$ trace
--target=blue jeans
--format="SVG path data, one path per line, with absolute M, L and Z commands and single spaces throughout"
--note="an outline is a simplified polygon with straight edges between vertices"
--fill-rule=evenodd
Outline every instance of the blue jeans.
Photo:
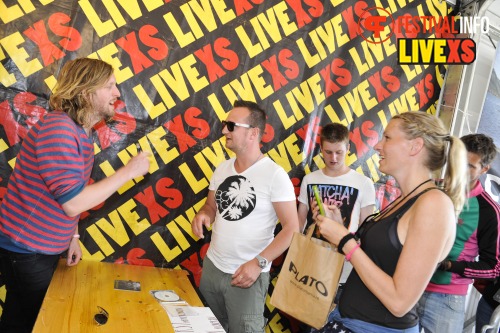
M 0 332 L 5 333 L 13 332 L 18 333 L 31 332 L 35 323 L 40 308 L 58 262 L 60 255 L 26 254 L 16 253 L 0 248 L 0 271 L 6 287 L 6 296 L 0 321 Z
M 340 323 L 346 328 L 353 332 L 360 333 L 419 333 L 419 329 L 417 325 L 411 328 L 405 329 L 396 329 L 385 327 L 367 322 L 355 319 L 346 318 L 341 316 L 337 307 L 328 317 L 329 322 L 335 322 Z
M 495 309 L 490 306 L 484 299 L 482 296 L 478 303 L 477 308 L 476 315 L 475 332 L 477 333 L 481 333 L 481 330 L 483 326 L 489 324 L 492 314 Z M 490 330 L 486 332 L 492 332 L 491 328 Z
M 424 292 L 417 305 L 417 311 L 419 318 L 421 327 L 425 333 L 453 333 L 462 332 L 463 330 L 465 311 L 465 303 L 466 295 L 457 295 L 432 292 Z

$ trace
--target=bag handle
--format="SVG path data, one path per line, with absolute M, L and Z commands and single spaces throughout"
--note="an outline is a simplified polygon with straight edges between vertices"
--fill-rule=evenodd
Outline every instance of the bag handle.
M 317 223 L 315 222 L 312 224 L 311 224 L 307 230 L 306 237 L 309 239 L 311 239 L 313 234 L 316 229 Z
M 311 224 L 307 230 L 307 232 L 305 235 L 308 240 L 311 240 L 313 234 L 316 229 L 317 225 L 316 221 L 315 223 Z M 334 251 L 338 251 L 337 246 L 325 240 L 324 240 L 316 239 L 327 246 L 324 247 L 327 247 L 333 250 Z

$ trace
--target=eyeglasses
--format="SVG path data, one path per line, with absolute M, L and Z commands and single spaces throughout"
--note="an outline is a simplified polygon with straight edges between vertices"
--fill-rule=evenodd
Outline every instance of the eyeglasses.
M 254 126 L 248 124 L 238 123 L 230 121 L 222 121 L 222 129 L 227 126 L 227 128 L 229 132 L 233 132 L 235 128 L 235 126 L 246 128 L 254 128 Z
M 99 306 L 97 306 L 97 307 L 99 311 L 98 313 L 94 315 L 94 320 L 97 324 L 97 326 L 100 326 L 106 324 L 108 320 L 109 316 L 108 312 L 106 310 Z

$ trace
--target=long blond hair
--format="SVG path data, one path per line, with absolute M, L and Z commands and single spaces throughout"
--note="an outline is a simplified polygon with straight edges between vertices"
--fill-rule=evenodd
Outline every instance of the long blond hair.
M 58 81 L 54 92 L 50 97 L 49 104 L 52 110 L 60 110 L 66 112 L 77 124 L 87 127 L 92 126 L 93 110 L 90 98 L 90 94 L 94 92 L 99 88 L 103 86 L 113 74 L 113 67 L 109 64 L 101 60 L 86 58 L 78 58 L 65 63 L 58 76 Z
M 449 135 L 441 120 L 435 116 L 422 112 L 406 112 L 395 116 L 391 119 L 397 119 L 401 120 L 401 128 L 409 140 L 419 137 L 423 139 L 425 147 L 427 151 L 427 158 L 424 165 L 432 171 L 436 171 L 446 166 L 443 185 L 445 191 L 451 199 L 457 213 L 462 209 L 466 199 L 468 174 L 467 165 L 467 152 L 463 143 L 459 138 Z

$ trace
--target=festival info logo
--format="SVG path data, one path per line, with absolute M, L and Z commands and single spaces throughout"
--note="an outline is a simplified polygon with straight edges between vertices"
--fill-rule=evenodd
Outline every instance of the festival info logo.
M 489 28 L 489 21 L 487 17 L 456 17 L 452 16 L 444 17 L 403 15 L 396 18 L 385 9 L 380 7 L 370 7 L 360 15 L 358 22 L 358 33 L 366 42 L 375 44 L 390 43 L 389 39 L 394 35 L 396 36 L 398 52 L 398 64 L 469 64 L 474 62 L 476 57 L 476 45 L 474 39 L 454 37 L 459 34 L 463 36 L 479 32 L 488 34 Z M 418 38 L 419 33 L 425 34 L 426 38 Z

